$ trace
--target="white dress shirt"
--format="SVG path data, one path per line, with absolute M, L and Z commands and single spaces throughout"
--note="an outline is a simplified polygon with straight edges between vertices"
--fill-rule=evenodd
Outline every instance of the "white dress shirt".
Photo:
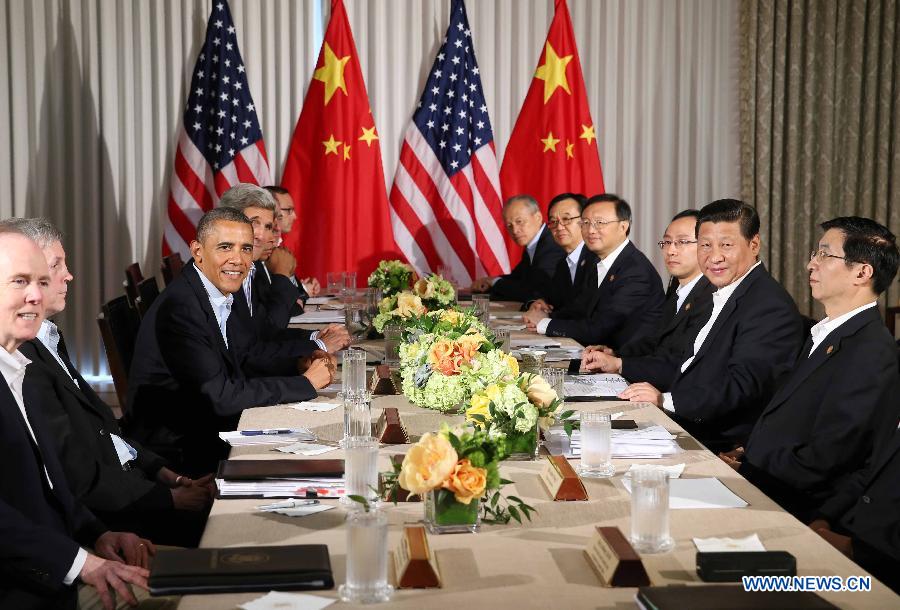
M 810 329 L 812 340 L 812 346 L 808 355 L 808 358 L 829 334 L 854 316 L 877 305 L 877 301 L 873 301 L 846 313 L 832 320 L 827 317 L 816 324 Z
M 571 282 L 574 284 L 577 272 L 578 264 L 584 245 L 583 240 L 572 252 L 567 255 L 566 261 L 569 271 Z
M 630 241 L 627 239 L 606 257 L 597 263 L 597 270 L 598 276 L 597 285 L 599 289 L 608 272 L 613 266 L 615 261 Z M 551 317 L 547 317 L 540 320 L 536 326 L 536 332 L 544 336 L 551 320 Z
M 198 274 L 210 301 L 215 316 L 220 329 L 221 334 L 226 345 L 228 348 L 227 329 L 227 321 L 230 315 L 233 302 L 233 294 L 224 295 L 203 273 L 195 264 Z M 248 306 L 250 304 L 248 295 Z
M 0 371 L 12 394 L 34 443 L 38 446 L 37 440 L 25 409 L 22 389 L 27 365 L 32 362 L 17 350 L 11 354 L 0 347 Z M 79 548 L 72 564 L 63 581 L 65 585 L 71 585 L 81 571 L 87 556 L 87 552 L 83 548 Z M 52 490 L 54 486 L 45 465 L 43 466 L 46 479 Z
M 699 274 L 692 280 L 686 284 L 678 286 L 676 290 L 677 297 L 676 312 L 680 311 L 681 308 L 688 295 L 703 275 Z
M 730 297 L 743 280 L 757 267 L 762 263 L 758 261 L 753 265 L 743 275 L 728 285 L 719 289 L 713 293 L 713 309 L 709 319 L 705 325 L 700 330 L 695 340 L 693 354 L 680 366 L 680 370 L 683 374 L 691 364 L 708 336 L 714 324 Z M 668 411 L 672 412 L 676 412 L 671 392 L 663 393 L 663 408 Z
M 253 314 L 252 301 L 252 281 L 256 271 L 255 265 L 251 263 L 247 276 L 243 281 L 242 286 L 247 303 L 251 318 Z

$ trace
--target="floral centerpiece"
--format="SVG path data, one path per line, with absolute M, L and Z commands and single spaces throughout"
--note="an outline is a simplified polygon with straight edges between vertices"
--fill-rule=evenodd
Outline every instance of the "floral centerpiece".
M 457 531 L 476 531 L 480 521 L 480 506 L 482 502 L 486 521 L 507 523 L 511 518 L 521 522 L 522 517 L 530 519 L 533 508 L 514 496 L 504 499 L 498 490 L 510 482 L 500 477 L 499 462 L 502 457 L 502 449 L 498 441 L 485 432 L 471 429 L 454 431 L 445 426 L 439 432 L 426 434 L 408 451 L 394 479 L 400 487 L 425 500 L 425 519 L 430 531 L 437 533 Z
M 413 268 L 409 265 L 398 260 L 383 260 L 371 274 L 368 279 L 368 286 L 372 288 L 377 288 L 381 289 L 383 297 L 389 297 L 408 289 L 415 274 Z
M 449 307 L 455 302 L 455 291 L 452 284 L 436 273 L 429 276 L 417 279 L 414 283 L 411 290 L 403 290 L 394 294 L 386 294 L 379 304 L 379 313 L 374 317 L 373 324 L 378 332 L 382 332 L 385 325 L 391 322 L 401 322 L 410 317 L 420 315 L 428 311 Z
M 422 407 L 442 411 L 456 410 L 468 402 L 473 393 L 501 380 L 514 380 L 519 374 L 517 361 L 496 347 L 493 335 L 479 320 L 469 313 L 450 310 L 437 310 L 409 320 L 405 323 L 402 342 L 399 349 L 401 390 L 411 402 Z
M 565 419 L 574 412 L 559 413 L 561 401 L 554 390 L 542 376 L 531 373 L 523 373 L 512 379 L 502 379 L 474 393 L 466 410 L 466 419 L 478 429 L 484 430 L 489 436 L 503 439 L 504 454 L 517 459 L 532 459 L 536 454 L 540 430 L 548 430 L 557 417 Z

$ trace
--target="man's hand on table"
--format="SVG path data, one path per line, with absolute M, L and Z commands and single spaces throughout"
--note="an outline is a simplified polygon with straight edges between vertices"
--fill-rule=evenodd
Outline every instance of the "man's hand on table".
M 621 374 L 622 370 L 622 359 L 610 355 L 602 351 L 590 351 L 584 350 L 580 368 L 581 372 L 596 372 Z
M 208 486 L 204 485 L 193 486 L 191 479 L 187 479 L 189 485 L 184 485 L 173 488 L 171 491 L 174 507 L 179 510 L 195 511 L 198 512 L 204 510 L 211 505 L 213 497 Z
M 126 565 L 119 562 L 106 560 L 89 552 L 78 578 L 84 583 L 96 589 L 104 608 L 110 610 L 115 608 L 115 599 L 117 595 L 131 606 L 137 606 L 137 601 L 128 583 L 141 587 L 146 590 L 148 586 L 149 571 L 144 568 Z
M 302 374 L 308 379 L 315 389 L 321 389 L 331 384 L 334 377 L 335 364 L 327 358 L 313 358 L 306 369 Z M 320 351 L 317 353 L 325 353 Z M 300 359 L 302 361 L 307 359 Z
M 523 314 L 523 320 L 526 326 L 529 331 L 536 332 L 536 327 L 539 322 L 547 316 L 546 312 L 539 310 L 532 310 L 530 309 Z
M 531 303 L 528 309 L 529 312 L 534 311 L 541 311 L 547 313 L 553 312 L 553 306 L 549 304 L 543 299 L 539 298 Z
M 152 542 L 129 532 L 122 532 L 106 531 L 98 537 L 94 544 L 94 551 L 100 557 L 116 562 L 123 562 L 129 565 L 144 568 L 149 568 L 149 556 L 155 555 L 156 549 Z
M 304 288 L 309 296 L 314 297 L 319 295 L 321 291 L 321 286 L 317 278 L 313 277 L 309 277 L 299 280 Z
M 319 331 L 317 338 L 324 343 L 329 353 L 334 353 L 343 349 L 350 345 L 351 339 L 348 331 L 343 325 L 331 324 Z
M 719 458 L 729 466 L 736 471 L 739 470 L 741 464 L 741 460 L 744 454 L 744 447 L 738 447 L 728 452 L 721 452 L 718 454 Z
M 618 397 L 633 402 L 648 402 L 662 409 L 663 400 L 662 393 L 652 385 L 646 382 L 640 382 L 631 385 L 618 395 Z
M 601 352 L 611 356 L 616 356 L 615 352 L 612 348 L 602 345 L 589 345 L 584 348 L 584 354 L 595 352 Z

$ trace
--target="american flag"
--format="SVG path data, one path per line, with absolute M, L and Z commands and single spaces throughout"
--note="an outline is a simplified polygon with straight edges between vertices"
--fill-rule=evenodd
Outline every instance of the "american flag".
M 395 241 L 412 266 L 421 274 L 444 267 L 460 285 L 467 285 L 477 277 L 507 273 L 510 265 L 502 225 L 499 170 L 493 143 L 493 135 L 463 0 L 453 0 L 448 30 L 431 69 L 420 100 L 405 135 L 390 197 L 390 210 Z
M 186 261 L 189 256 L 189 244 L 195 236 L 197 223 L 202 215 L 216 205 L 222 193 L 237 183 L 271 184 L 270 174 L 261 130 L 249 88 L 244 65 L 238 47 L 233 20 L 226 0 L 217 0 L 209 17 L 205 40 L 194 69 L 190 91 L 179 135 L 167 206 L 168 216 L 163 239 L 163 256 L 178 251 Z

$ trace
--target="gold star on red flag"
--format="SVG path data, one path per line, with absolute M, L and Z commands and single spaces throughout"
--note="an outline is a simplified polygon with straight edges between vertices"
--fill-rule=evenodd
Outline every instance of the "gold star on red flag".
M 346 83 L 344 77 L 344 69 L 351 56 L 346 56 L 338 58 L 327 42 L 325 42 L 323 56 L 324 60 L 323 66 L 314 71 L 313 79 L 324 83 L 325 87 L 324 104 L 327 106 L 336 90 L 340 89 L 346 97 L 347 93 Z
M 376 133 L 375 127 L 374 125 L 370 128 L 361 127 L 363 134 L 357 140 L 365 141 L 370 148 L 373 140 L 377 140 L 379 139 Z
M 558 87 L 561 88 L 567 93 L 571 95 L 571 93 L 566 75 L 566 70 L 567 66 L 574 56 L 571 54 L 563 57 L 559 57 L 548 40 L 545 47 L 545 63 L 537 68 L 534 77 L 544 81 L 544 87 L 543 98 L 545 105 Z
M 556 147 L 560 140 L 558 138 L 554 138 L 552 131 L 548 133 L 547 137 L 540 140 L 544 145 L 543 153 L 549 150 L 556 152 Z

